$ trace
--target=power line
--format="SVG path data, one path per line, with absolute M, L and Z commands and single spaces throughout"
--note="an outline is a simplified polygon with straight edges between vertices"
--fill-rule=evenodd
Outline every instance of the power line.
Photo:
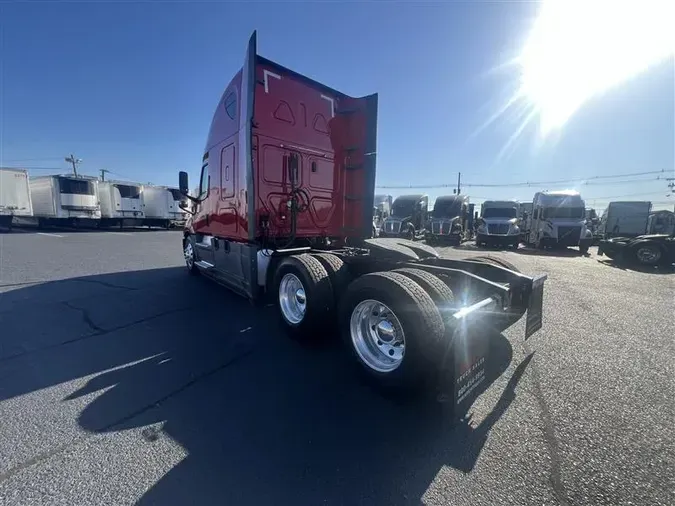
M 44 170 L 57 171 L 61 171 L 68 170 L 61 167 L 41 167 L 21 166 L 16 166 L 12 167 L 6 167 L 9 168 L 21 169 L 30 170 Z
M 3 162 L 12 163 L 32 162 L 41 161 L 52 161 L 59 160 L 62 158 L 60 157 L 43 157 L 39 158 L 33 158 L 11 159 L 3 159 Z
M 584 178 L 580 178 L 546 181 L 527 181 L 514 183 L 480 184 L 463 183 L 462 186 L 467 187 L 499 188 L 506 187 L 521 187 L 540 186 L 571 183 L 581 183 L 582 185 L 597 184 L 601 183 L 588 183 L 588 181 L 603 179 L 608 179 L 626 177 L 630 177 L 659 174 L 665 174 L 665 169 L 655 171 L 648 171 L 632 173 L 594 176 Z M 439 188 L 454 188 L 455 184 L 446 184 L 414 185 L 376 185 L 376 188 L 387 189 L 416 189 Z M 653 179 L 645 179 L 641 180 L 633 180 L 624 182 L 632 182 L 649 181 Z M 614 184 L 614 182 L 607 182 L 606 184 Z M 657 180 L 660 178 L 656 178 L 652 180 Z

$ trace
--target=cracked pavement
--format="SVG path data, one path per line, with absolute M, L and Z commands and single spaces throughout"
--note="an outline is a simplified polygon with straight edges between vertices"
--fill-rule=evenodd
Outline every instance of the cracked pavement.
M 66 231 L 53 238 L 28 232 L 0 235 L 0 505 L 178 504 L 448 504 L 459 505 L 536 504 L 662 505 L 675 503 L 675 439 L 673 435 L 675 377 L 674 310 L 675 274 L 656 274 L 618 269 L 571 253 L 560 256 L 497 252 L 528 274 L 548 272 L 543 329 L 524 343 L 524 320 L 494 339 L 504 371 L 472 405 L 470 421 L 450 427 L 429 403 L 399 403 L 379 395 L 360 381 L 337 342 L 304 348 L 281 333 L 272 307 L 257 308 L 204 279 L 187 276 L 183 267 L 179 232 L 141 231 L 124 235 Z M 470 248 L 442 250 L 453 257 L 485 254 Z

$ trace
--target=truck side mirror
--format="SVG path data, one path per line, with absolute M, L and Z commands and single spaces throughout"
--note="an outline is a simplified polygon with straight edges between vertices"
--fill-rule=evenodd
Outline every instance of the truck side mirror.
M 187 195 L 189 191 L 188 175 L 186 171 L 180 171 L 179 174 L 179 190 L 183 195 Z

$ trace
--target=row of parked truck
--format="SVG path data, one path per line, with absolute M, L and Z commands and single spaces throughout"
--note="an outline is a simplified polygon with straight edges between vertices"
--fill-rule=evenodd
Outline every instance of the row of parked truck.
M 373 234 L 380 237 L 401 237 L 413 240 L 426 239 L 428 243 L 439 243 L 456 244 L 473 239 L 479 247 L 495 245 L 517 247 L 521 242 L 533 247 L 543 248 L 576 247 L 583 253 L 587 252 L 590 246 L 599 240 L 614 237 L 635 237 L 647 234 L 672 234 L 675 229 L 675 214 L 669 211 L 652 212 L 651 202 L 611 202 L 599 219 L 593 209 L 588 209 L 578 191 L 544 191 L 535 193 L 532 202 L 520 202 L 512 200 L 489 200 L 482 203 L 480 213 L 474 211 L 474 206 L 465 195 L 451 195 L 438 197 L 429 211 L 429 196 L 422 194 L 398 196 L 395 200 L 389 195 L 375 195 L 374 205 Z
M 9 229 L 16 218 L 27 219 L 40 226 L 58 225 L 67 226 L 157 226 L 167 228 L 184 224 L 186 214 L 179 206 L 182 196 L 177 188 L 120 181 L 102 181 L 90 176 L 54 175 L 30 177 L 25 169 L 0 168 L 0 228 Z

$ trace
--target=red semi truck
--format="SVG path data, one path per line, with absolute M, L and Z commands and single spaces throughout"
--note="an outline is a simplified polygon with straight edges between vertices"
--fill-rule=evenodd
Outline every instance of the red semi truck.
M 421 384 L 431 371 L 451 371 L 453 399 L 459 404 L 480 380 L 489 343 L 477 352 L 467 353 L 476 325 L 489 325 L 502 330 L 527 314 L 526 338 L 541 328 L 544 274 L 534 278 L 520 274 L 512 264 L 489 257 L 457 260 L 443 258 L 431 247 L 404 239 L 371 237 L 376 161 L 377 94 L 355 99 L 256 54 L 256 33 L 252 33 L 243 66 L 227 86 L 214 114 L 203 155 L 198 195 L 190 196 L 186 171 L 178 175 L 181 193 L 194 204 L 184 209 L 192 215 L 184 231 L 183 250 L 189 273 L 205 275 L 254 301 L 273 297 L 285 328 L 300 339 L 319 339 L 337 327 L 362 370 L 379 385 L 402 389 Z

